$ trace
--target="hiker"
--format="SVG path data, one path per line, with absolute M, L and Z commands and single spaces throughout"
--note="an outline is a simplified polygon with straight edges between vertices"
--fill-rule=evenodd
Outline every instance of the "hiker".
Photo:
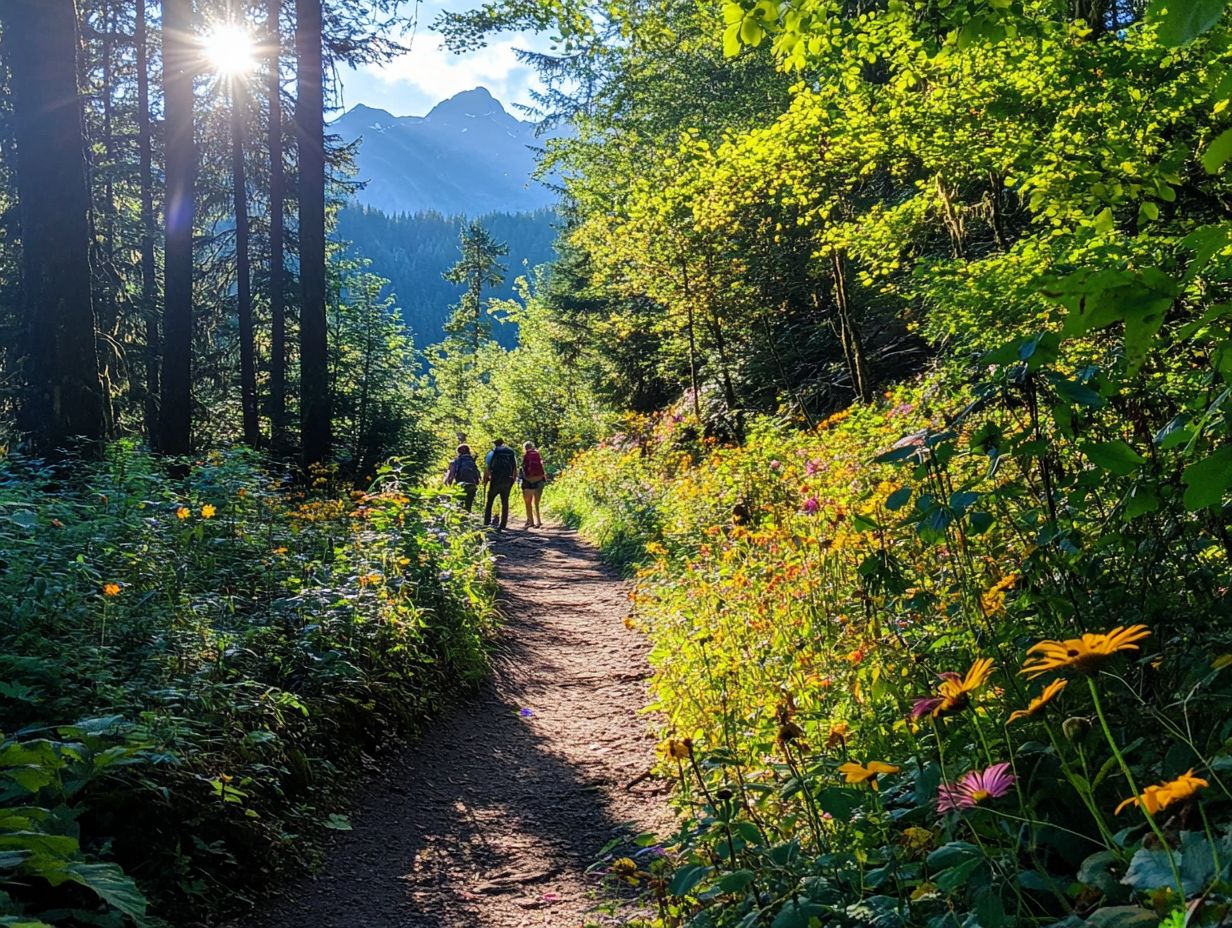
M 526 512 L 526 528 L 543 527 L 540 509 L 540 500 L 547 481 L 547 476 L 543 460 L 532 442 L 526 441 L 523 446 L 523 455 L 521 471 L 521 485 Z
M 507 446 L 503 440 L 499 438 L 495 440 L 493 449 L 486 454 L 483 479 L 487 489 L 487 495 L 484 524 L 495 524 L 501 531 L 507 526 L 509 510 L 509 495 L 517 479 L 518 469 L 517 456 L 513 449 Z M 495 523 L 493 517 L 494 503 L 499 496 L 501 503 L 501 514 L 499 523 Z
M 473 506 L 481 476 L 479 468 L 468 444 L 463 443 L 456 448 L 456 456 L 449 464 L 444 480 L 446 486 L 458 485 L 464 490 L 464 507 L 468 513 L 472 512 Z

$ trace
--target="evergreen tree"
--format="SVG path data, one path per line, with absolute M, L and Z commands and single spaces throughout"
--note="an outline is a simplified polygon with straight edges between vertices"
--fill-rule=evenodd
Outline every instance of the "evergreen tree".
M 22 319 L 26 392 L 23 408 L 24 425 L 38 451 L 51 454 L 75 436 L 97 441 L 105 435 L 104 390 L 97 356 L 90 262 L 90 193 L 86 171 L 82 102 L 77 80 L 78 22 L 74 0 L 11 0 L 0 5 L 4 56 L 10 72 L 22 254 Z
M 504 281 L 508 269 L 498 260 L 509 253 L 507 243 L 497 242 L 479 222 L 473 221 L 462 230 L 459 243 L 461 259 L 443 274 L 444 279 L 452 283 L 463 285 L 466 289 L 446 325 L 446 332 L 451 340 L 459 340 L 471 354 L 477 353 L 482 344 L 491 339 L 491 325 L 486 318 L 483 296 L 484 289 L 500 286 Z

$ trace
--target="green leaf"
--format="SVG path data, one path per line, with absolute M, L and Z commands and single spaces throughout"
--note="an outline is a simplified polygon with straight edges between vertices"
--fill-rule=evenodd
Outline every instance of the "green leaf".
M 352 826 L 348 817 L 344 815 L 336 813 L 331 813 L 322 823 L 324 827 L 331 830 L 342 831 L 348 831 L 352 830 Z
M 1223 166 L 1232 156 L 1232 128 L 1226 130 L 1216 137 L 1202 154 L 1202 164 L 1208 173 L 1215 174 L 1219 172 Z
M 811 918 L 819 918 L 826 913 L 825 907 L 806 898 L 788 900 L 777 914 L 771 924 L 771 928 L 808 928 Z
M 823 811 L 828 813 L 841 822 L 849 822 L 855 810 L 862 805 L 862 794 L 854 790 L 837 787 L 831 787 L 820 791 L 816 797 L 817 804 Z
M 1154 928 L 1158 923 L 1158 918 L 1151 912 L 1136 906 L 1109 906 L 1098 909 L 1089 916 L 1085 924 L 1094 928 Z
M 886 501 L 886 508 L 891 511 L 896 511 L 906 505 L 910 500 L 913 490 L 909 487 L 902 487 L 890 494 Z
M 1225 445 L 1203 459 L 1186 467 L 1183 473 L 1183 479 L 1188 488 L 1184 495 L 1184 506 L 1192 511 L 1220 504 L 1224 495 L 1232 485 L 1232 445 Z
M 107 863 L 89 863 L 74 860 L 64 868 L 70 880 L 88 888 L 113 908 L 131 917 L 139 925 L 145 924 L 147 901 L 132 879 L 127 876 L 118 865 Z
M 728 893 L 737 893 L 742 891 L 753 882 L 755 875 L 752 870 L 738 870 L 725 875 L 718 882 L 719 889 Z
M 1120 439 L 1110 441 L 1084 445 L 1081 449 L 1085 456 L 1096 466 L 1119 476 L 1127 476 L 1146 460 L 1124 441 Z
M 1147 13 L 1148 21 L 1159 22 L 1159 41 L 1166 46 L 1177 47 L 1187 44 L 1214 26 L 1223 14 L 1227 0 L 1152 0 Z
M 674 896 L 683 897 L 696 887 L 711 871 L 710 867 L 695 865 L 690 865 L 676 871 L 667 891 Z

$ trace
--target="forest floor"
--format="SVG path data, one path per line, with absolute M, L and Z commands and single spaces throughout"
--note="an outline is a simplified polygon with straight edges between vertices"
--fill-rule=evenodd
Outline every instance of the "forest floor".
M 292 886 L 265 911 L 239 920 L 243 928 L 569 928 L 606 920 L 592 911 L 602 899 L 599 877 L 588 872 L 601 848 L 615 837 L 671 827 L 661 780 L 627 788 L 654 763 L 654 741 L 641 709 L 647 702 L 646 642 L 623 624 L 629 609 L 626 586 L 574 532 L 553 525 L 541 530 L 507 530 L 495 542 L 506 627 L 496 649 L 492 682 L 429 726 L 422 740 L 385 759 L 353 809 L 351 831 L 338 833 L 318 874 Z

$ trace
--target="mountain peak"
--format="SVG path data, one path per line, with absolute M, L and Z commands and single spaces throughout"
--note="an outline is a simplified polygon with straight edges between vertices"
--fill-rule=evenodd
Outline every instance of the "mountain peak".
M 427 118 L 446 116 L 458 116 L 477 117 L 493 115 L 508 115 L 501 103 L 485 88 L 481 86 L 457 94 L 437 104 L 429 113 Z

